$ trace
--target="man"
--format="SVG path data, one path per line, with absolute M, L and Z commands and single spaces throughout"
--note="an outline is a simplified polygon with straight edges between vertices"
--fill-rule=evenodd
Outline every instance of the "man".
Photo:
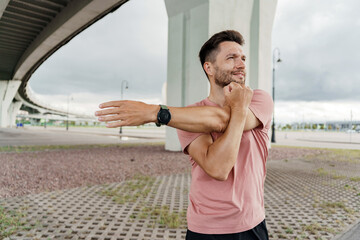
M 243 51 L 244 40 L 240 33 L 228 30 L 215 34 L 202 46 L 199 55 L 201 63 L 210 83 L 211 88 L 208 98 L 189 107 L 181 108 L 158 106 L 132 101 L 115 101 L 102 104 L 99 107 L 108 109 L 96 112 L 100 121 L 113 121 L 107 127 L 130 126 L 139 125 L 150 122 L 167 125 L 178 129 L 178 136 L 184 153 L 189 154 L 192 167 L 192 180 L 189 195 L 190 202 L 187 213 L 188 229 L 186 239 L 257 239 L 261 240 L 268 239 L 268 235 L 265 222 L 264 197 L 264 184 L 266 172 L 265 164 L 268 154 L 267 144 L 273 106 L 271 98 L 266 92 L 259 90 L 252 91 L 249 87 L 245 86 L 246 74 L 246 57 Z

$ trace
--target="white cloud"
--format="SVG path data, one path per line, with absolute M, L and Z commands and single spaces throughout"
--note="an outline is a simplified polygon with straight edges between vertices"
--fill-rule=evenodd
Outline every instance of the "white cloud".
M 29 82 L 34 91 L 43 94 L 69 94 L 73 92 L 82 92 L 113 93 L 120 92 L 121 79 L 129 81 L 132 91 L 142 95 L 146 98 L 156 94 L 160 97 L 162 84 L 166 81 L 167 39 L 167 14 L 163 0 L 133 0 L 128 2 L 113 13 L 108 15 L 81 33 L 51 56 L 33 75 Z
M 360 2 L 352 0 L 337 1 L 335 0 L 321 0 L 315 1 L 305 0 L 299 1 L 279 0 L 279 4 L 275 21 L 273 33 L 273 46 L 279 47 L 283 61 L 277 71 L 276 82 L 277 98 L 283 100 L 306 100 L 310 101 L 339 100 L 360 100 L 360 88 L 354 87 L 359 79 L 360 75 L 357 70 L 359 64 L 360 54 L 359 45 L 357 41 L 360 36 L 360 32 L 356 23 L 360 18 L 357 9 L 360 9 Z

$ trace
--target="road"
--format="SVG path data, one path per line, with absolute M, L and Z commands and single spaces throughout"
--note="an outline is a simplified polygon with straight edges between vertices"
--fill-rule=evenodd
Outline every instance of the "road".
M 63 145 L 86 144 L 115 144 L 127 142 L 134 142 L 165 141 L 165 127 L 158 128 L 154 127 L 142 128 L 123 128 L 123 134 L 120 136 L 118 128 L 114 129 L 102 128 L 78 127 L 70 127 L 68 132 L 65 128 L 55 127 L 49 127 L 45 129 L 44 127 L 27 127 L 23 128 L 0 128 L 0 146 L 40 145 Z M 298 146 L 308 147 L 329 148 L 354 149 L 360 150 L 360 133 L 331 132 L 309 131 L 276 131 L 276 143 L 273 145 Z
M 140 142 L 155 142 L 164 141 L 165 135 L 164 129 L 145 129 L 140 131 L 135 128 L 131 129 L 124 128 L 122 136 L 119 133 L 119 129 L 91 128 L 76 127 L 70 128 L 67 132 L 65 128 L 51 127 L 46 128 L 40 127 L 25 127 L 23 128 L 0 128 L 0 146 L 14 146 L 37 145 L 68 145 L 91 144 L 112 144 Z
M 355 149 L 360 150 L 360 133 L 334 132 L 312 131 L 276 131 L 275 134 L 276 143 L 273 145 L 298 146 L 312 147 L 323 148 L 330 148 L 351 149 Z

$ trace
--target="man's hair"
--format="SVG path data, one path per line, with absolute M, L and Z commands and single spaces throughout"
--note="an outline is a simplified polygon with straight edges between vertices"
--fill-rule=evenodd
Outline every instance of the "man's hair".
M 226 41 L 232 41 L 237 43 L 241 45 L 242 46 L 244 45 L 245 41 L 243 37 L 239 32 L 232 30 L 227 30 L 215 34 L 207 41 L 204 44 L 201 49 L 199 53 L 200 63 L 201 61 L 202 69 L 205 62 L 215 62 L 216 56 L 219 49 L 218 48 L 219 44 Z M 206 72 L 205 73 L 207 76 Z

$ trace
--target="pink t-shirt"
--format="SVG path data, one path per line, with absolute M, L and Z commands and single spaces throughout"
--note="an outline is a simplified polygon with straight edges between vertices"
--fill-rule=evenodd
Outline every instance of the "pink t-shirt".
M 266 169 L 265 165 L 268 154 L 268 131 L 270 127 L 273 108 L 273 104 L 272 99 L 269 94 L 262 90 L 254 90 L 253 98 L 249 107 L 254 114 L 261 122 L 260 126 L 252 130 L 243 133 L 237 160 L 226 181 L 219 181 L 214 179 L 207 175 L 203 169 L 190 157 L 192 168 L 192 175 L 191 186 L 189 194 L 189 205 L 187 213 L 188 229 L 194 232 L 206 234 L 222 234 L 242 232 L 253 228 L 265 219 L 264 199 L 264 184 L 266 173 Z M 187 154 L 187 146 L 199 136 L 205 133 L 194 133 L 178 130 L 178 135 L 183 151 Z M 207 98 L 200 102 L 196 103 L 190 106 L 218 106 Z M 214 141 L 222 135 L 222 133 L 212 132 L 211 135 Z

